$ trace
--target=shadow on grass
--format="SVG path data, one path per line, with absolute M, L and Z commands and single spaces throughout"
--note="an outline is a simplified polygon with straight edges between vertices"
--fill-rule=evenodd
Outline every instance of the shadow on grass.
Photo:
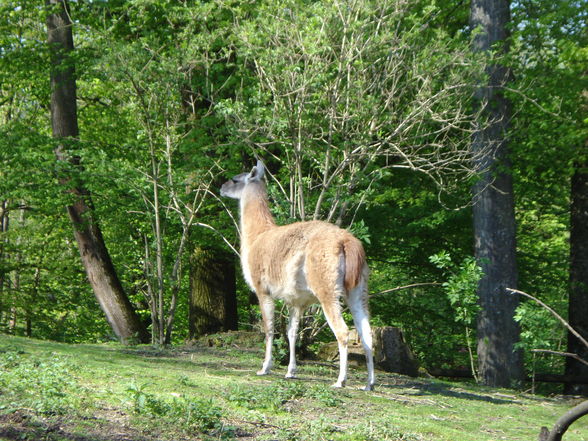
M 470 400 L 481 401 L 496 404 L 513 404 L 518 401 L 515 399 L 500 398 L 487 395 L 473 393 L 471 392 L 456 390 L 449 385 L 433 383 L 435 384 L 424 385 L 417 393 L 413 394 L 419 396 L 433 395 L 449 397 L 464 400 Z
M 248 348 L 241 351 L 251 353 L 251 359 L 233 361 L 231 354 L 227 349 L 202 346 L 188 346 L 190 347 L 167 348 L 143 347 L 118 349 L 121 353 L 149 359 L 152 363 L 169 363 L 171 359 L 175 359 L 174 363 L 178 363 L 178 368 L 185 369 L 207 369 L 220 374 L 248 376 L 252 378 L 257 377 L 254 373 L 261 362 L 263 355 L 262 350 L 256 350 Z M 388 392 L 409 397 L 448 397 L 462 400 L 477 401 L 504 405 L 513 404 L 519 401 L 515 398 L 501 397 L 459 389 L 452 385 L 440 381 L 410 377 L 398 374 L 378 372 L 378 381 L 377 390 L 381 392 Z M 330 363 L 311 361 L 300 361 L 297 380 L 306 382 L 331 384 L 335 381 L 338 369 L 338 362 Z M 350 366 L 350 389 L 354 389 L 354 385 L 361 386 L 365 378 L 365 368 Z M 270 376 L 264 377 L 269 380 L 282 379 L 286 371 L 286 366 L 275 365 Z M 319 374 L 311 374 L 307 371 L 320 367 L 326 371 Z
M 148 347 L 122 348 L 117 351 L 121 354 L 135 357 L 146 360 L 155 365 L 167 365 L 169 369 L 187 372 L 198 370 L 209 370 L 219 374 L 225 373 L 228 375 L 233 375 L 237 373 L 255 372 L 255 359 L 253 354 L 251 360 L 235 359 L 237 354 L 229 352 L 227 349 L 220 349 L 204 347 L 191 347 L 164 348 Z
M 446 397 L 464 400 L 485 402 L 494 404 L 507 405 L 518 403 L 518 401 L 514 396 L 511 400 L 508 396 L 500 397 L 494 396 L 480 392 L 473 392 L 457 388 L 453 385 L 436 380 L 421 379 L 416 379 L 399 375 L 386 374 L 386 378 L 393 380 L 387 385 L 385 381 L 377 386 L 387 390 L 398 390 L 397 394 L 416 397 Z
M 431 379 L 410 377 L 404 375 L 379 371 L 376 375 L 377 381 L 375 391 L 384 393 L 388 392 L 409 397 L 448 397 L 463 400 L 478 401 L 496 404 L 514 404 L 520 401 L 516 398 L 500 397 L 459 389 L 454 385 Z M 313 377 L 305 374 L 303 370 L 297 380 L 332 384 L 335 381 L 338 369 L 338 363 L 330 363 L 309 361 L 298 364 L 303 367 L 319 366 L 324 368 L 328 368 L 330 372 Z M 350 366 L 348 386 L 352 390 L 361 387 L 367 375 L 365 368 Z

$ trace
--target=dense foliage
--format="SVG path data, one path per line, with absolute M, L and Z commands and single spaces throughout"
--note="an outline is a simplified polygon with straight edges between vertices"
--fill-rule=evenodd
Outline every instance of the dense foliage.
M 474 356 L 477 266 L 472 260 L 470 138 L 476 114 L 471 104 L 472 89 L 483 72 L 483 59 L 471 53 L 465 1 L 264 1 L 129 0 L 71 1 L 78 92 L 80 137 L 68 151 L 81 158 L 81 169 L 55 160 L 49 122 L 49 60 L 44 19 L 50 12 L 43 1 L 4 0 L 0 8 L 0 219 L 0 331 L 69 342 L 102 341 L 113 337 L 86 280 L 64 208 L 71 195 L 61 187 L 63 173 L 81 180 L 92 194 L 96 216 L 126 292 L 146 321 L 168 320 L 171 303 L 177 302 L 172 341 L 187 338 L 189 254 L 197 247 L 237 248 L 234 220 L 237 208 L 217 198 L 221 181 L 251 165 L 255 156 L 265 159 L 272 178 L 268 182 L 273 212 L 280 223 L 312 218 L 329 219 L 351 229 L 366 245 L 371 271 L 372 310 L 374 324 L 400 326 L 421 362 L 427 367 L 469 367 Z M 567 314 L 569 178 L 588 133 L 585 116 L 586 64 L 588 59 L 585 3 L 573 0 L 514 3 L 510 64 L 516 75 L 508 89 L 515 111 L 510 137 L 515 183 L 520 287 Z M 523 303 L 519 310 L 525 348 L 564 349 L 566 335 L 558 323 L 533 303 Z M 256 326 L 256 311 L 243 284 L 238 291 L 240 327 Z M 528 362 L 528 369 L 558 369 L 562 359 L 547 357 Z M 425 282 L 430 284 L 381 294 L 394 287 Z M 152 305 L 158 298 L 162 302 L 162 317 Z

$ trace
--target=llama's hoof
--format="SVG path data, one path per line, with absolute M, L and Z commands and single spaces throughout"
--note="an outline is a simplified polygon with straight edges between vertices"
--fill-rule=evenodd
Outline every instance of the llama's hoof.
M 339 381 L 331 385 L 332 388 L 338 388 L 336 389 L 343 388 L 345 387 L 345 382 L 339 382 Z
M 360 389 L 362 390 L 365 391 L 373 391 L 375 387 L 375 385 L 373 384 L 369 384 L 364 387 Z
M 267 375 L 271 372 L 270 371 L 269 369 L 266 370 L 262 369 L 258 371 L 257 371 L 256 375 L 261 376 Z

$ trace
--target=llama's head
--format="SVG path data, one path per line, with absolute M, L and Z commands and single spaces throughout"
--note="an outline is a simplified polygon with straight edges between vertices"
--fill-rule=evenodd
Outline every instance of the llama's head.
M 222 196 L 238 199 L 241 198 L 244 190 L 248 184 L 261 182 L 265 172 L 265 168 L 262 161 L 258 160 L 256 164 L 249 173 L 242 173 L 233 177 L 222 185 L 220 192 Z

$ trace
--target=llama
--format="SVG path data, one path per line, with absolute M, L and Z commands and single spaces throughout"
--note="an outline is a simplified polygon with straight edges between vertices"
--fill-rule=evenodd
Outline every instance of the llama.
M 348 339 L 348 328 L 342 317 L 340 298 L 344 299 L 349 307 L 365 351 L 368 375 L 366 390 L 372 390 L 375 382 L 371 330 L 369 322 L 367 291 L 368 270 L 364 250 L 360 241 L 347 231 L 329 223 L 318 221 L 299 222 L 277 227 L 269 210 L 266 188 L 263 179 L 265 168 L 260 160 L 250 172 L 237 175 L 222 186 L 220 195 L 240 200 L 241 265 L 246 282 L 255 291 L 259 301 L 264 326 L 266 347 L 263 365 L 257 375 L 267 375 L 272 367 L 272 351 L 274 332 L 274 299 L 282 299 L 288 307 L 290 316 L 287 333 L 289 344 L 289 362 L 285 378 L 294 378 L 296 374 L 295 344 L 300 319 L 305 309 L 311 304 L 320 303 L 328 323 L 337 339 L 340 359 L 339 377 L 332 387 L 344 387 L 347 377 Z

